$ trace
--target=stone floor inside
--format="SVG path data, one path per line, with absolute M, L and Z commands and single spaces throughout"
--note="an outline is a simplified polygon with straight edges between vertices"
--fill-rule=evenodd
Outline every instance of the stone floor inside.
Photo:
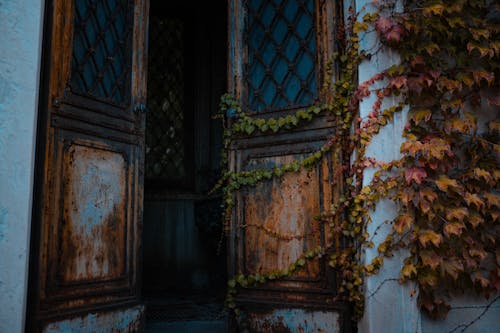
M 146 333 L 227 333 L 227 313 L 223 305 L 223 300 L 207 296 L 192 295 L 183 297 L 175 295 L 160 295 L 162 296 L 145 297 L 146 307 Z

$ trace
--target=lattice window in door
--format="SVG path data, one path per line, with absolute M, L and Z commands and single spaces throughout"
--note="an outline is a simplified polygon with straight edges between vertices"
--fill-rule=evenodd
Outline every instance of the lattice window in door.
M 155 179 L 174 180 L 179 180 L 186 176 L 185 160 L 184 113 L 185 106 L 184 95 L 184 44 L 183 39 L 184 31 L 183 20 L 171 18 L 163 18 L 152 16 L 150 20 L 149 52 L 148 103 L 149 112 L 147 116 L 146 151 L 146 177 Z
M 74 2 L 74 31 L 70 86 L 73 92 L 94 97 L 101 100 L 121 105 L 129 101 L 131 65 L 130 52 L 126 52 L 131 48 L 132 27 L 133 19 L 132 0 L 79 0 Z
M 246 0 L 247 21 L 245 32 L 245 39 L 248 61 L 245 67 L 245 82 L 247 89 L 247 106 L 252 111 L 266 111 L 310 105 L 315 99 L 317 95 L 316 35 L 314 21 L 314 0 Z

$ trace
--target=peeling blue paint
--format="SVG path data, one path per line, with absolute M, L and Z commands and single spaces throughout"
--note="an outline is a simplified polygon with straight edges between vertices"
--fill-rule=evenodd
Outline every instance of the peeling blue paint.
M 48 324 L 43 331 L 43 333 L 107 333 L 111 332 L 120 333 L 136 332 L 140 330 L 144 311 L 144 307 L 141 305 L 132 308 L 100 314 L 92 313 L 84 316 L 65 320 Z
M 5 238 L 6 233 L 7 229 L 7 224 L 8 212 L 7 208 L 3 207 L 0 206 L 0 242 L 4 240 Z
M 268 314 L 263 315 L 254 313 L 248 314 L 251 322 L 250 325 L 253 331 L 265 333 L 272 333 L 276 331 L 294 333 L 333 333 L 340 332 L 339 317 L 338 313 L 330 311 L 310 311 L 302 309 L 280 309 L 275 310 Z

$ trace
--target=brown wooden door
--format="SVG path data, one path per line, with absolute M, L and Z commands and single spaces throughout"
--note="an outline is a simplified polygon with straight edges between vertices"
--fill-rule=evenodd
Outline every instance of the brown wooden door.
M 145 101 L 146 95 L 145 72 L 148 0 L 52 0 L 47 3 L 44 45 L 45 72 L 42 77 L 45 86 L 42 90 L 37 162 L 37 188 L 35 202 L 31 268 L 30 303 L 27 331 L 59 332 L 66 331 L 118 332 L 135 331 L 139 327 L 142 308 L 138 306 L 139 289 L 139 259 L 142 211 Z
M 326 100 L 321 91 L 326 65 L 336 47 L 335 31 L 341 19 L 340 1 L 293 0 L 273 1 L 249 0 L 231 0 L 229 9 L 230 63 L 229 83 L 230 91 L 235 94 L 245 112 L 255 117 L 264 119 L 285 117 Z M 235 195 L 236 204 L 233 214 L 229 244 L 231 276 L 263 274 L 285 270 L 300 259 L 319 247 L 332 250 L 333 241 L 326 225 L 316 222 L 314 218 L 338 199 L 340 181 L 331 172 L 339 162 L 333 153 L 326 153 L 324 158 L 311 169 L 303 168 L 240 190 Z M 236 331 L 244 331 L 244 326 L 252 332 L 339 332 L 348 328 L 346 324 L 349 320 L 343 304 L 335 301 L 335 274 L 328 266 L 325 254 L 322 258 L 315 257 L 292 275 L 247 288 L 240 288 L 235 296 L 236 304 L 242 311 Z M 314 120 L 301 123 L 295 130 L 258 132 L 250 136 L 240 136 L 233 141 L 229 156 L 232 171 L 238 172 L 259 169 L 270 169 L 300 161 L 317 152 L 333 133 L 334 122 L 324 115 Z

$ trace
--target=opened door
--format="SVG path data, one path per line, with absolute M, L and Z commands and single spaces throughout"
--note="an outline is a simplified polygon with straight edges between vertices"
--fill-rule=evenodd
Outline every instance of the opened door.
M 30 279 L 30 303 L 27 332 L 66 332 L 70 331 L 115 332 L 138 331 L 143 310 L 138 301 L 138 278 L 142 207 L 145 103 L 146 96 L 145 71 L 148 0 L 51 0 L 46 7 L 46 23 L 44 42 L 45 71 L 42 76 L 41 112 L 39 121 L 37 186 L 35 202 Z
M 236 204 L 233 215 L 229 242 L 231 275 L 236 277 L 284 271 L 301 258 L 313 256 L 313 260 L 297 264 L 304 267 L 293 274 L 264 283 L 238 289 L 234 299 L 241 313 L 236 320 L 234 331 L 267 332 L 343 332 L 349 329 L 349 318 L 344 304 L 335 301 L 335 274 L 328 266 L 327 253 L 322 257 L 314 252 L 319 248 L 328 248 L 331 241 L 327 227 L 314 219 L 338 198 L 338 182 L 330 171 L 339 163 L 331 153 L 326 153 L 322 160 L 310 169 L 304 168 L 259 183 L 252 187 L 243 187 L 235 193 Z M 325 101 L 321 89 L 325 81 L 326 65 L 336 47 L 335 32 L 339 24 L 342 11 L 337 1 L 293 0 L 231 0 L 229 16 L 230 46 L 230 61 L 229 86 L 245 112 L 253 117 L 267 119 L 284 117 Z M 291 130 L 257 132 L 250 136 L 240 136 L 234 139 L 230 152 L 231 170 L 236 172 L 266 169 L 297 163 L 320 150 L 332 134 L 335 123 L 326 116 L 320 115 L 311 121 L 304 121 Z

